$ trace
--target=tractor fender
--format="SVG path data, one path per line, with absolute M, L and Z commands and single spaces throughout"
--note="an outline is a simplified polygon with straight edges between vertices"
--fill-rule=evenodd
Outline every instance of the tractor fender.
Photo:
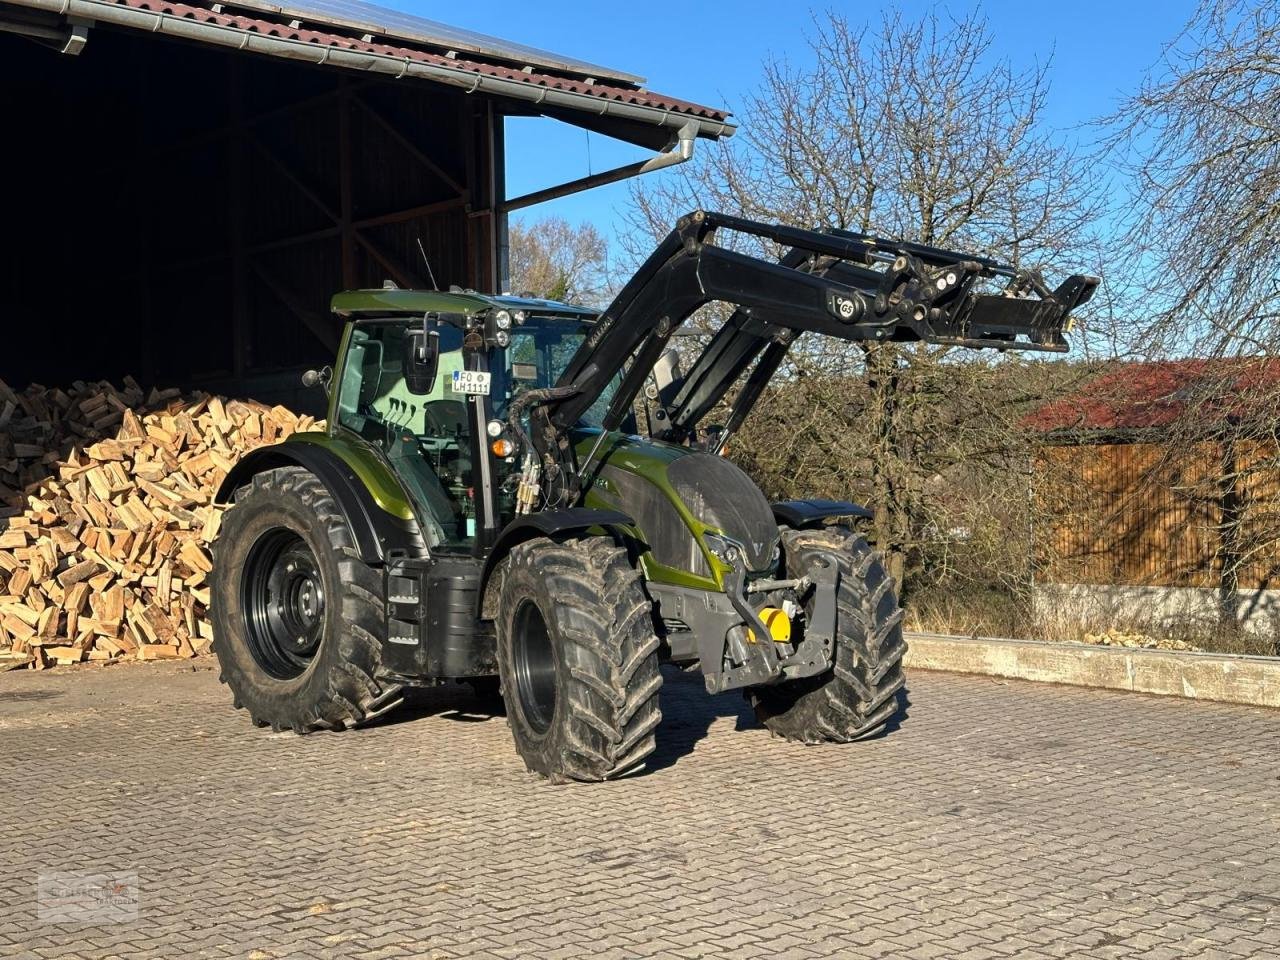
M 868 508 L 850 502 L 815 499 L 776 502 L 771 505 L 774 516 L 779 525 L 797 529 L 802 529 L 836 517 L 852 516 L 862 519 L 871 519 L 874 515 Z
M 316 475 L 332 495 L 349 526 L 362 562 L 369 564 L 382 564 L 393 551 L 411 557 L 423 552 L 421 535 L 415 522 L 401 519 L 380 508 L 352 468 L 339 456 L 316 443 L 287 442 L 257 449 L 242 458 L 225 477 L 215 496 L 214 503 L 229 503 L 237 489 L 248 483 L 255 474 L 281 467 L 299 466 Z
M 539 537 L 553 537 L 557 535 L 597 527 L 615 528 L 634 525 L 635 521 L 627 514 L 613 510 L 576 507 L 548 510 L 517 517 L 500 532 L 485 561 L 476 596 L 476 616 L 482 618 L 484 600 L 491 574 L 514 547 L 523 542 Z

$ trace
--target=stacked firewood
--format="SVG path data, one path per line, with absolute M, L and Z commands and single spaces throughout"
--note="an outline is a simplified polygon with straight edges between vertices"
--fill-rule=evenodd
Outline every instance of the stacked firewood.
M 0 381 L 0 670 L 127 658 L 146 660 L 190 657 L 207 650 L 213 635 L 208 617 L 210 552 L 223 508 L 211 502 L 221 481 L 243 452 L 313 427 L 314 421 L 285 409 L 201 394 L 183 397 L 178 390 L 144 392 L 134 380 L 125 377 L 123 389 L 106 382 L 74 384 L 66 390 L 32 386 L 18 394 Z

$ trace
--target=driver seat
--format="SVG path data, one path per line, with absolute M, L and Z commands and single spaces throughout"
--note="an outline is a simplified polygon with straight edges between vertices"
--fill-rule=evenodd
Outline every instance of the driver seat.
M 423 406 L 424 422 L 424 432 L 430 435 L 442 437 L 466 436 L 470 435 L 466 404 L 462 401 L 442 399 L 428 402 Z

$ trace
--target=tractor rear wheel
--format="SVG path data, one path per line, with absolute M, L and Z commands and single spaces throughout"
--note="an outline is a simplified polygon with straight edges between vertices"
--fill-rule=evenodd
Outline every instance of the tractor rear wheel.
M 832 669 L 818 676 L 749 689 L 746 694 L 759 720 L 774 734 L 803 743 L 850 742 L 878 731 L 900 711 L 905 679 L 901 663 L 906 650 L 900 624 L 904 613 L 898 606 L 892 580 L 864 539 L 837 529 L 810 531 L 782 530 L 782 540 L 787 576 L 800 576 L 823 554 L 837 559 L 839 567 L 835 661 Z
M 517 545 L 506 560 L 497 619 L 497 649 L 502 691 L 516 748 L 529 770 L 555 782 L 604 780 L 635 770 L 655 748 L 655 730 L 661 718 L 658 700 L 661 678 L 651 604 L 626 550 L 607 537 L 586 536 L 560 543 L 542 537 Z
M 304 733 L 316 729 L 346 729 L 390 711 L 401 702 L 400 686 L 378 680 L 384 613 L 380 575 L 360 560 L 346 521 L 323 483 L 306 469 L 290 467 L 261 472 L 235 494 L 234 504 L 226 513 L 213 549 L 214 567 L 211 576 L 211 609 L 214 628 L 213 648 L 221 667 L 220 680 L 230 686 L 236 708 L 245 708 L 256 725 Z

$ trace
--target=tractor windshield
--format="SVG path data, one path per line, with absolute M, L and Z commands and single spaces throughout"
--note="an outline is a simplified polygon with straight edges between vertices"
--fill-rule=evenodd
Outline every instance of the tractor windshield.
M 502 376 L 501 390 L 495 383 L 495 412 L 504 417 L 509 401 L 526 390 L 555 386 L 591 328 L 589 324 L 578 321 L 534 316 L 512 330 L 501 373 L 495 369 L 495 377 Z M 577 424 L 581 427 L 599 427 L 621 380 L 621 372 L 580 417 Z

